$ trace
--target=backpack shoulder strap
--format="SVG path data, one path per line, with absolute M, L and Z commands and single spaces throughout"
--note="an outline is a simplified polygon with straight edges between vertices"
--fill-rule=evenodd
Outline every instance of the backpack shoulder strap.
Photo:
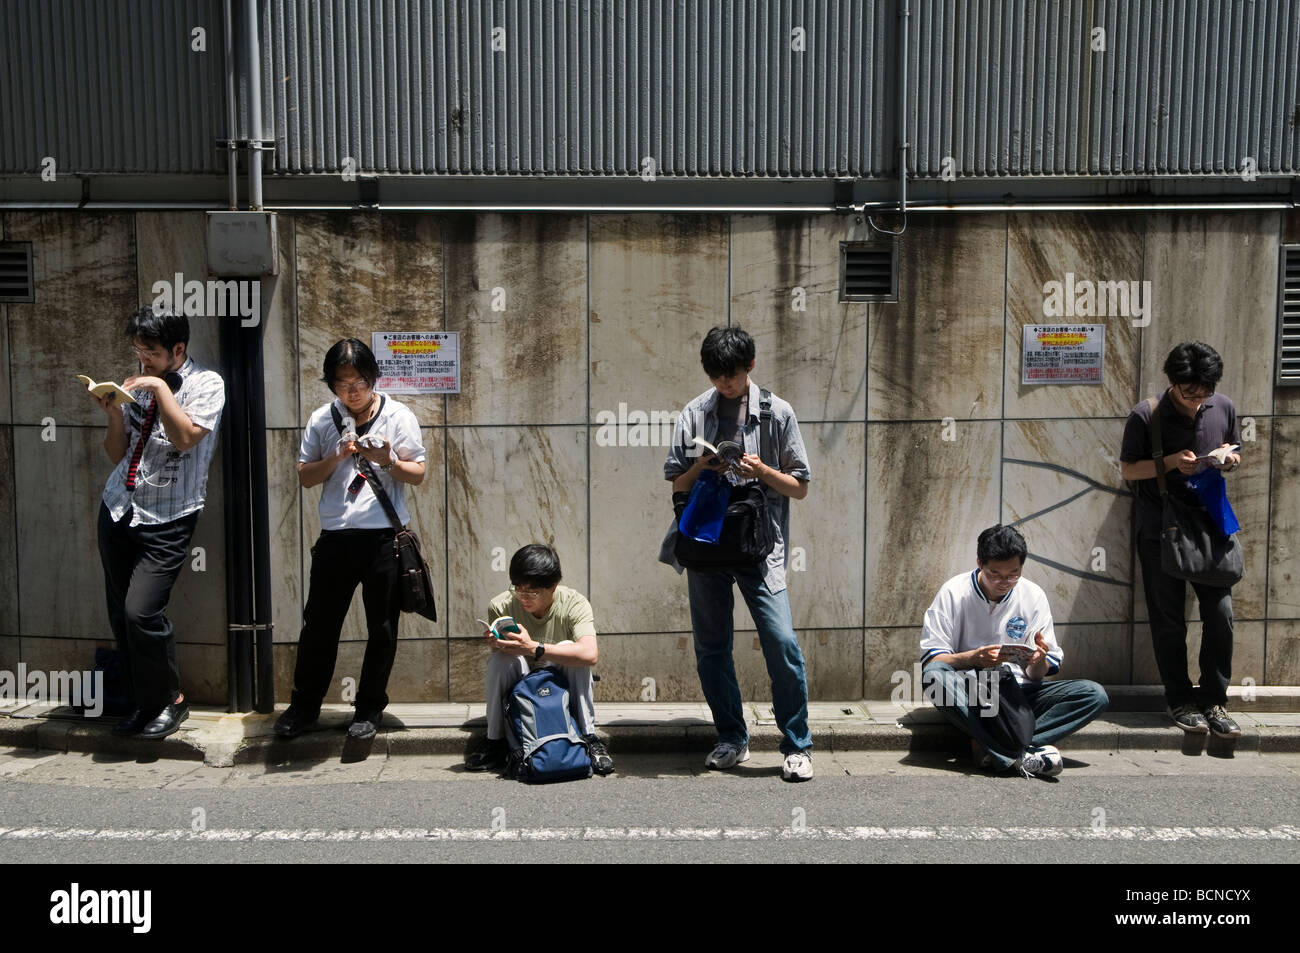
M 1159 492 L 1162 498 L 1167 495 L 1167 488 L 1165 476 L 1159 407 L 1159 398 L 1154 396 L 1145 399 L 1150 411 L 1149 424 L 1152 446 L 1153 461 L 1155 468 Z

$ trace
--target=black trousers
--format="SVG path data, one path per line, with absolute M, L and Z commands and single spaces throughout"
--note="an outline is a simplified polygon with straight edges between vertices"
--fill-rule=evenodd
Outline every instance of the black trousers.
M 292 703 L 313 713 L 319 709 L 334 672 L 341 629 L 357 585 L 361 584 L 368 636 L 355 703 L 358 714 L 380 711 L 389 703 L 386 688 L 396 654 L 400 601 L 397 587 L 398 573 L 393 529 L 323 531 L 313 547 L 309 589 L 295 667 Z
M 118 650 L 127 696 L 139 710 L 159 712 L 179 695 L 179 674 L 175 654 L 175 632 L 164 612 L 175 581 L 187 557 L 190 543 L 199 515 L 198 511 L 168 523 L 130 527 L 132 512 L 129 508 L 121 520 L 114 522 L 106 505 L 101 502 L 98 523 L 98 543 L 104 572 L 108 614 Z
M 1165 691 L 1166 699 L 1171 708 L 1190 703 L 1203 707 L 1227 703 L 1227 686 L 1230 682 L 1233 645 L 1233 619 L 1230 589 L 1191 583 L 1198 599 L 1203 628 L 1199 656 L 1200 675 L 1198 688 L 1194 688 L 1189 678 L 1186 641 L 1185 596 L 1187 582 L 1167 575 L 1161 568 L 1161 544 L 1159 540 L 1138 537 L 1138 552 L 1143 571 L 1145 593 L 1155 656 Z

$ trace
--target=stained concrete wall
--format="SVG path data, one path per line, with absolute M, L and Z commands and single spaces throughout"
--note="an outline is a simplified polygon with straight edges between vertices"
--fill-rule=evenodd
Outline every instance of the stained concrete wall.
M 815 477 L 807 500 L 793 502 L 791 600 L 815 699 L 884 697 L 916 659 L 920 616 L 940 583 L 974 563 L 974 537 L 985 525 L 1019 519 L 1035 556 L 1025 572 L 1048 590 L 1071 674 L 1115 685 L 1157 681 L 1130 538 L 1131 501 L 1118 474 L 1119 437 L 1130 406 L 1160 386 L 1163 355 L 1181 339 L 1203 337 L 1225 355 L 1224 392 L 1257 429 L 1229 491 L 1242 524 L 1248 575 L 1236 590 L 1236 680 L 1300 684 L 1300 391 L 1272 386 L 1278 243 L 1300 241 L 1300 213 L 999 215 L 913 216 L 901 244 L 898 304 L 838 302 L 838 241 L 870 237 L 852 216 L 476 216 L 313 214 L 280 217 L 281 274 L 264 285 L 277 694 L 287 699 L 320 491 L 298 489 L 294 464 L 302 424 L 329 393 L 319 380 L 322 355 L 336 339 L 381 330 L 460 330 L 463 393 L 403 398 L 420 419 L 430 457 L 426 482 L 408 495 L 438 587 L 440 622 L 405 616 L 390 693 L 395 700 L 478 700 L 484 657 L 473 620 L 508 582 L 503 563 L 518 545 L 541 539 L 558 546 L 569 584 L 590 595 L 601 633 L 599 698 L 637 699 L 651 677 L 659 700 L 698 699 L 684 581 L 654 559 L 670 515 L 660 432 L 601 431 L 602 412 L 674 412 L 709 385 L 697 360 L 704 331 L 728 320 L 753 332 L 759 348 L 754 378 L 791 402 L 799 416 Z M 9 212 L 0 217 L 3 238 L 35 243 L 36 304 L 0 307 L 0 668 L 85 669 L 108 636 L 95 539 L 95 510 L 109 464 L 101 449 L 102 415 L 74 386 L 71 375 L 123 376 L 131 364 L 121 322 L 162 277 L 206 277 L 203 213 Z M 1141 329 L 1126 317 L 1107 318 L 1106 380 L 1099 386 L 1021 386 L 1020 329 L 1042 318 L 1043 285 L 1069 272 L 1083 279 L 1151 281 L 1152 323 Z M 183 571 L 171 602 L 185 687 L 197 700 L 225 700 L 224 541 L 219 453 L 194 545 L 207 549 L 207 572 Z M 737 669 L 747 698 L 768 695 L 751 621 L 737 607 Z M 359 672 L 365 631 L 358 598 L 345 627 L 334 685 Z M 192 353 L 216 363 L 217 319 L 194 318 Z

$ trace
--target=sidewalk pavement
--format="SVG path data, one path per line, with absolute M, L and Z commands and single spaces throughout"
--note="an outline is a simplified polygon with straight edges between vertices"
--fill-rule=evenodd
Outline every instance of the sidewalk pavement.
M 468 754 L 485 735 L 483 703 L 391 704 L 386 711 L 381 731 L 372 741 L 358 742 L 345 737 L 353 710 L 347 705 L 327 705 L 313 728 L 291 742 L 275 738 L 272 729 L 276 715 L 231 714 L 213 707 L 195 707 L 179 732 L 160 742 L 116 737 L 109 731 L 117 718 L 84 718 L 77 709 L 17 701 L 0 706 L 0 748 L 95 752 L 204 761 L 208 766 L 225 767 L 241 763 L 340 758 L 347 760 L 409 754 Z M 1153 685 L 1111 688 L 1111 709 L 1065 741 L 1065 751 L 1176 750 L 1195 755 L 1205 746 L 1210 754 L 1238 751 L 1265 753 L 1300 751 L 1300 687 L 1256 687 L 1246 702 L 1239 687 L 1232 691 L 1228 707 L 1243 732 L 1235 745 L 1208 736 L 1187 736 L 1165 715 L 1161 690 Z M 809 718 L 816 749 L 834 751 L 871 750 L 883 751 L 966 750 L 966 740 L 928 703 L 860 700 L 809 703 Z M 710 750 L 716 738 L 708 708 L 703 702 L 621 703 L 597 702 L 598 731 L 613 754 Z M 746 703 L 751 749 L 777 750 L 780 739 L 770 703 Z

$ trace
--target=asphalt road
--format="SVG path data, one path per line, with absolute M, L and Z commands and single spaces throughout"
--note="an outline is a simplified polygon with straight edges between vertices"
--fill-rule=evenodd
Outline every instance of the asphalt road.
M 759 752 L 733 773 L 706 772 L 696 754 L 620 756 L 615 776 L 540 788 L 461 771 L 457 758 L 439 756 L 210 768 L 191 762 L 145 762 L 102 755 L 19 752 L 0 754 L 0 864 L 242 863 L 664 862 L 1031 863 L 1254 864 L 1300 861 L 1300 755 L 1242 755 L 1234 759 L 1189 757 L 1167 752 L 1067 752 L 1067 770 L 1056 782 L 984 775 L 943 756 L 864 752 L 815 756 L 816 779 L 797 785 L 781 781 L 778 754 Z M 1134 889 L 1169 884 L 1169 874 L 1154 869 Z M 1204 886 L 1233 887 L 1204 866 Z

